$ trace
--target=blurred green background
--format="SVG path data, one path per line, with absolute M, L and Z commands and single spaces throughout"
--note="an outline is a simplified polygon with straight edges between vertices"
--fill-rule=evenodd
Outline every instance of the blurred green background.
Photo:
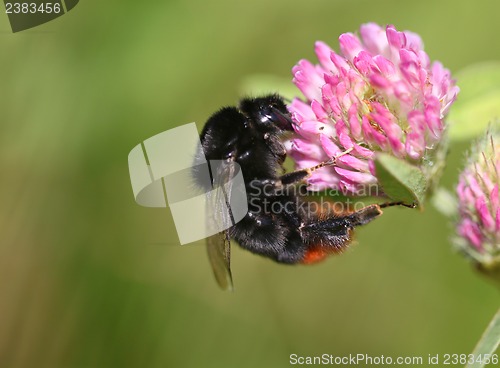
M 370 355 L 415 356 L 442 353 L 470 353 L 499 304 L 498 291 L 474 272 L 460 255 L 453 253 L 449 240 L 452 226 L 429 205 L 423 213 L 401 208 L 387 209 L 383 217 L 357 232 L 357 243 L 345 254 L 313 267 L 278 265 L 233 246 L 234 293 L 221 292 L 214 282 L 202 243 L 180 247 L 169 211 L 140 207 L 133 201 L 126 156 L 137 143 L 169 128 L 194 121 L 200 125 L 220 106 L 235 103 L 241 95 L 241 82 L 251 74 L 264 73 L 291 78 L 290 69 L 301 58 L 313 59 L 313 41 L 320 39 L 337 49 L 337 38 L 342 32 L 355 31 L 362 22 L 393 23 L 400 30 L 409 29 L 421 34 L 431 59 L 440 61 L 454 73 L 472 63 L 500 59 L 499 1 L 316 1 L 312 2 L 272 1 L 84 1 L 64 16 L 32 30 L 12 34 L 5 15 L 0 16 L 0 170 L 0 367 L 42 368 L 133 367 L 287 367 L 291 353 L 302 355 L 365 353 Z M 452 189 L 468 142 L 452 144 L 443 184 Z

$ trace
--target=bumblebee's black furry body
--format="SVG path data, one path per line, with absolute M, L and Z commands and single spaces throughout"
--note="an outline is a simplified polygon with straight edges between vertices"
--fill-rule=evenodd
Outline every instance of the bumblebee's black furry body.
M 201 134 L 201 142 L 207 160 L 233 160 L 240 165 L 246 187 L 249 212 L 241 221 L 229 229 L 229 236 L 240 244 L 245 249 L 283 263 L 299 263 L 304 261 L 309 250 L 321 248 L 333 252 L 341 251 L 349 241 L 352 228 L 370 221 L 381 213 L 379 207 L 374 205 L 345 216 L 340 216 L 331 214 L 320 218 L 315 214 L 302 209 L 300 196 L 296 195 L 293 184 L 307 177 L 311 171 L 304 170 L 282 175 L 286 151 L 282 141 L 282 134 L 287 131 L 293 131 L 292 122 L 282 98 L 276 95 L 243 99 L 238 107 L 224 107 L 209 118 Z

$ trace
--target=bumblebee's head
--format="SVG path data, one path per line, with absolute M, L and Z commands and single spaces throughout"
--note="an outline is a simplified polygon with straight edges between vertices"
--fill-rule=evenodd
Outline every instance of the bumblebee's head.
M 278 130 L 285 131 L 293 131 L 293 123 L 284 101 L 282 97 L 276 94 L 266 96 L 257 98 L 246 98 L 241 101 L 239 107 L 241 111 L 257 125 L 257 126 L 265 131 L 274 131 Z
M 204 153 L 207 159 L 224 159 L 228 158 L 234 153 L 235 147 L 238 143 L 240 139 L 244 135 L 247 119 L 236 107 L 224 107 L 211 116 L 206 123 L 200 135 L 200 138 Z

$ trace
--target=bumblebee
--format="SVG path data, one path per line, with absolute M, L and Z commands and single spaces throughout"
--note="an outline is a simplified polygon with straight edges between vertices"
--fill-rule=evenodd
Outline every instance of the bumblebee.
M 356 211 L 347 212 L 329 211 L 325 212 L 311 211 L 305 199 L 306 192 L 297 192 L 300 185 L 313 171 L 335 164 L 335 158 L 310 168 L 284 174 L 283 164 L 287 155 L 283 139 L 286 134 L 294 131 L 293 124 L 283 98 L 275 94 L 261 97 L 242 99 L 238 106 L 224 107 L 212 115 L 206 123 L 200 135 L 201 144 L 206 160 L 221 160 L 224 164 L 217 167 L 218 173 L 212 173 L 212 186 L 221 186 L 228 182 L 238 163 L 244 180 L 248 205 L 248 211 L 243 219 L 224 231 L 207 238 L 208 255 L 218 284 L 224 289 L 232 289 L 232 280 L 230 266 L 230 239 L 235 240 L 242 248 L 280 263 L 291 264 L 307 264 L 320 261 L 330 254 L 342 252 L 350 242 L 354 228 L 369 223 L 380 215 L 382 205 L 373 204 Z M 228 203 L 231 193 L 226 193 L 225 199 L 217 198 L 209 217 L 221 216 L 221 204 Z

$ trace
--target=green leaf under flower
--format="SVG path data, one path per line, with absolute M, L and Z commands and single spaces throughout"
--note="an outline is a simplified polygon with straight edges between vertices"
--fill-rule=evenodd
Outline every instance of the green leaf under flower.
M 458 99 L 451 109 L 448 117 L 449 129 L 449 135 L 451 140 L 464 140 L 476 137 L 483 134 L 490 122 L 500 117 L 500 62 L 484 62 L 469 66 L 455 74 L 456 79 L 461 90 Z
M 426 179 L 422 171 L 417 167 L 412 165 L 405 161 L 385 153 L 378 153 L 375 161 L 376 173 L 380 184 L 385 194 L 395 202 L 402 202 L 408 205 L 416 205 L 421 208 L 424 202 L 427 185 Z

